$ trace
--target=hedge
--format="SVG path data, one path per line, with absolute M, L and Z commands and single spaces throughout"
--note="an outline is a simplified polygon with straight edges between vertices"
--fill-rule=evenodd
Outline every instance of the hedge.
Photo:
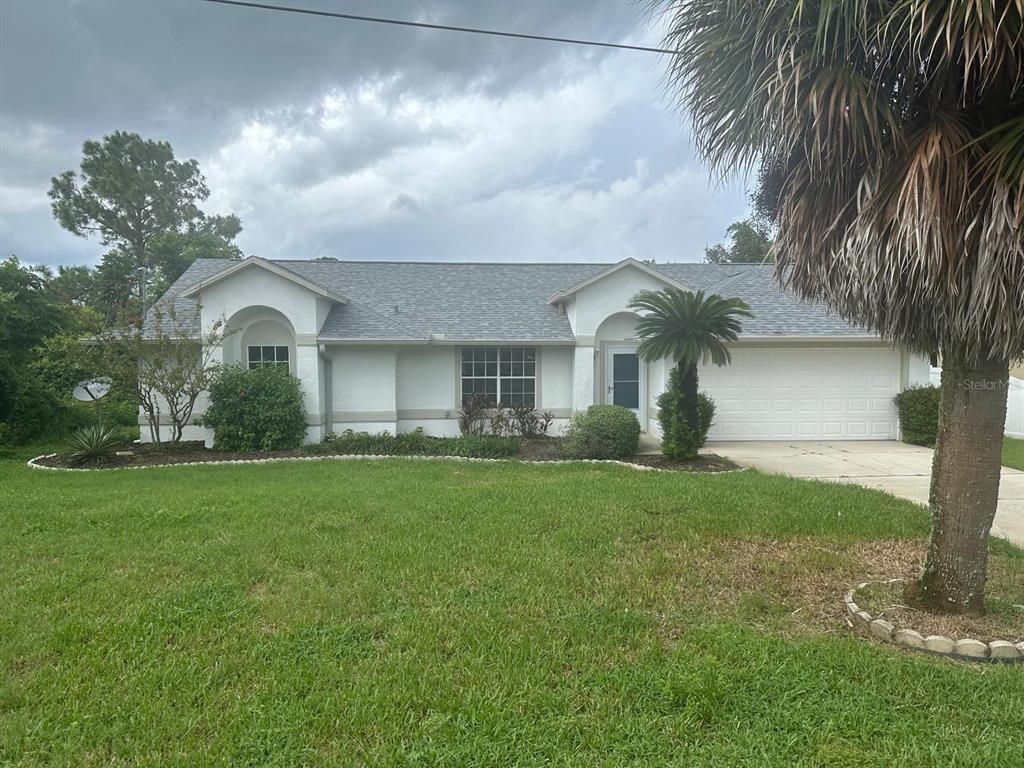
M 910 387 L 894 397 L 901 428 L 901 439 L 908 443 L 930 447 L 934 447 L 937 440 L 939 416 L 940 388 L 932 385 Z
M 641 428 L 634 412 L 624 407 L 613 405 L 592 405 L 584 412 L 576 414 L 571 421 L 563 447 L 564 455 L 573 458 L 613 459 L 635 456 L 637 452 Z

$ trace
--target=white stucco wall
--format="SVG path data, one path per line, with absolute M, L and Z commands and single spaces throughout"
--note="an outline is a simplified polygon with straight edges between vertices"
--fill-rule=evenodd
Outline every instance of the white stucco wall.
M 398 352 L 397 369 L 398 373 L 397 390 L 397 407 L 399 411 L 418 411 L 447 412 L 457 408 L 457 362 L 459 355 L 458 347 L 423 346 L 402 348 Z
M 203 290 L 199 297 L 202 308 L 203 327 L 208 329 L 219 318 L 228 320 L 237 313 L 248 308 L 262 306 L 277 310 L 289 320 L 297 336 L 316 335 L 326 314 L 326 302 L 307 289 L 255 265 L 243 270 Z
M 202 392 L 197 399 L 192 415 L 183 431 L 182 439 L 186 441 L 206 440 L 208 430 L 195 424 L 208 405 L 209 400 L 208 393 Z M 157 394 L 156 399 L 160 409 L 160 432 L 162 441 L 170 440 L 171 433 L 171 427 L 166 400 Z M 147 417 L 140 406 L 138 413 L 138 422 L 140 430 L 140 441 L 144 443 L 153 442 Z
M 642 289 L 658 290 L 666 287 L 666 283 L 638 269 L 628 266 L 587 286 L 577 293 L 570 312 L 567 306 L 567 314 L 574 333 L 578 337 L 590 337 L 595 336 L 600 325 L 610 316 L 622 312 L 628 312 L 628 305 L 634 296 Z
M 341 432 L 347 429 L 372 432 L 396 432 L 396 371 L 397 351 L 395 347 L 379 346 L 333 346 L 326 347 L 325 356 L 330 360 L 332 385 L 331 398 L 332 413 L 329 421 L 333 432 Z
M 573 369 L 574 347 L 546 346 L 538 348 L 540 367 L 540 387 L 538 407 L 541 411 L 551 411 L 563 416 L 571 409 L 573 400 Z
M 459 350 L 455 347 L 424 346 L 399 348 L 397 362 L 397 431 L 408 432 L 420 428 L 431 436 L 454 436 L 459 434 L 456 412 L 458 405 L 458 368 Z

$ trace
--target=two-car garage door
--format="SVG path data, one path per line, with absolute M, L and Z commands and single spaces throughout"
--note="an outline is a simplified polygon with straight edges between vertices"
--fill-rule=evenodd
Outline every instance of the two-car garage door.
M 724 367 L 701 367 L 700 385 L 716 402 L 716 419 L 709 436 L 710 440 L 839 440 L 894 439 L 897 435 L 897 422 L 893 400 L 900 386 L 900 353 L 892 348 L 851 346 L 790 349 L 783 347 L 733 350 L 733 363 Z

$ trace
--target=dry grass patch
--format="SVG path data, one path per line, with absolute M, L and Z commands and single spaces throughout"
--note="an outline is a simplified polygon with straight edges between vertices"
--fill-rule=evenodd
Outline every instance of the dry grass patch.
M 873 583 L 857 591 L 856 600 L 859 606 L 875 617 L 885 619 L 898 628 L 912 629 L 924 635 L 943 635 L 954 639 L 971 638 L 983 641 L 1002 640 L 1017 642 L 1024 640 L 1024 579 L 1019 565 L 1015 568 L 999 557 L 993 557 L 990 566 L 985 615 L 977 617 L 933 614 L 911 607 L 905 593 L 906 585 L 901 583 Z
M 830 633 L 845 630 L 841 598 L 851 584 L 864 580 L 910 576 L 917 572 L 924 557 L 924 546 L 919 540 L 883 540 L 842 544 L 809 537 L 784 540 L 762 539 L 720 540 L 708 544 L 700 568 L 706 575 L 696 594 L 685 588 L 690 600 L 697 599 L 718 611 L 727 610 L 763 629 L 790 635 L 821 632 Z
M 699 606 L 706 614 L 739 619 L 755 627 L 789 637 L 847 632 L 842 601 L 844 593 L 859 582 L 917 578 L 924 560 L 926 545 L 922 540 L 896 539 L 842 543 L 810 537 L 787 539 L 721 539 L 679 546 L 665 555 L 677 571 L 675 594 L 662 596 L 668 603 L 654 610 L 662 635 L 671 644 L 680 637 L 694 617 L 684 617 L 676 608 Z M 924 634 L 943 634 L 956 638 L 1020 640 L 1024 632 L 1024 563 L 999 551 L 991 552 L 988 613 L 981 617 L 937 616 L 906 607 L 901 586 L 871 585 L 870 591 L 858 592 L 858 603 L 874 616 L 886 618 L 897 626 L 912 628 Z

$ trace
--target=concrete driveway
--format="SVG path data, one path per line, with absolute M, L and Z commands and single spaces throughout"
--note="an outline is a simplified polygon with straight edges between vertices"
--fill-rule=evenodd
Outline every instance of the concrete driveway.
M 743 466 L 749 466 L 765 472 L 826 481 L 852 483 L 889 492 L 895 495 L 926 505 L 928 501 L 933 450 L 893 441 L 794 442 L 713 442 L 706 445 L 706 451 L 726 457 Z M 1024 472 L 1004 467 L 1001 478 L 998 509 L 992 532 L 1024 547 Z

